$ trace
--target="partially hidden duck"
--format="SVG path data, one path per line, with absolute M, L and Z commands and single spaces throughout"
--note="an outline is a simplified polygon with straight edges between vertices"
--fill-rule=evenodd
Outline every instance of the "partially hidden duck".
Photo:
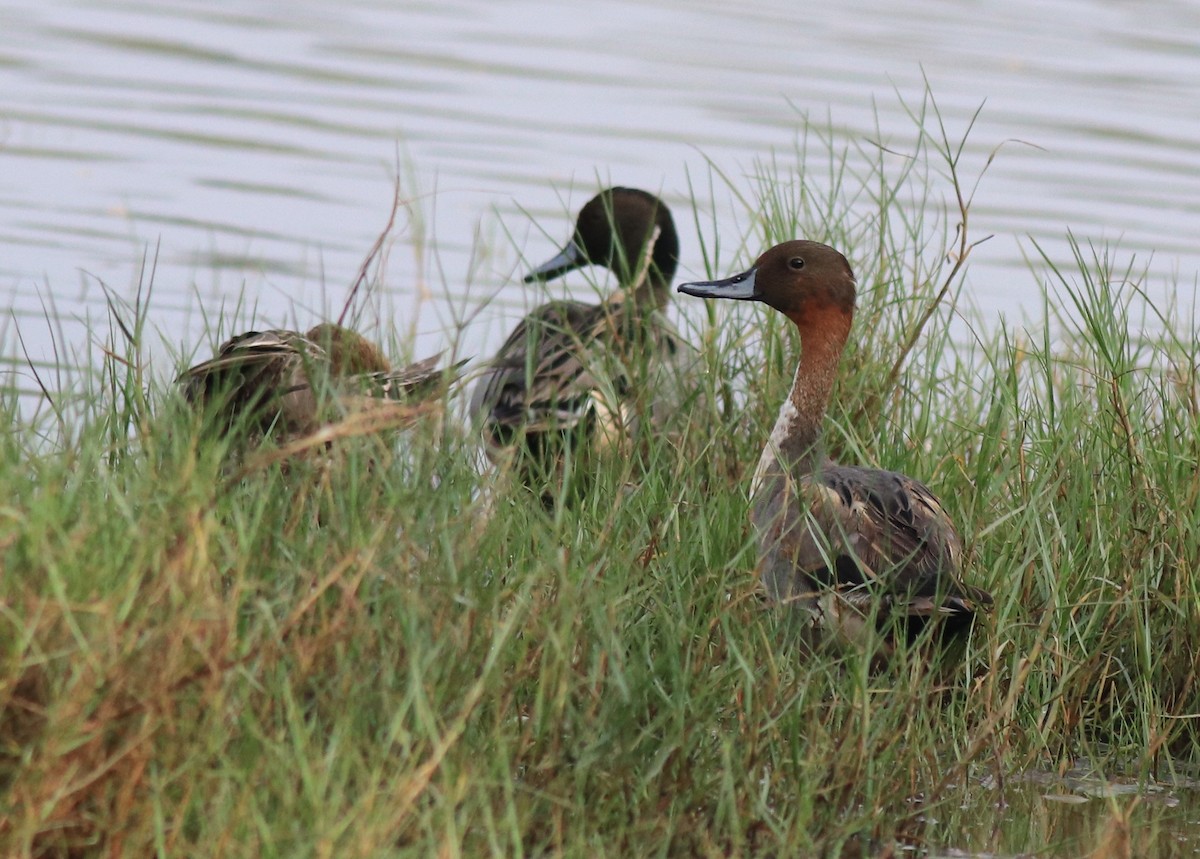
M 751 518 L 759 543 L 758 573 L 769 598 L 803 609 L 813 626 L 843 641 L 866 643 L 873 622 L 887 652 L 900 637 L 910 641 L 928 625 L 937 624 L 937 638 L 942 641 L 969 631 L 975 616 L 992 605 L 991 595 L 961 581 L 962 542 L 943 506 L 924 484 L 906 475 L 890 471 L 836 464 L 822 456 L 822 423 L 854 315 L 857 282 L 843 254 L 818 242 L 795 240 L 778 245 L 763 253 L 749 270 L 726 279 L 682 284 L 678 291 L 692 296 L 764 302 L 789 318 L 800 331 L 801 353 L 793 384 L 755 471 L 751 491 Z
M 596 195 L 579 212 L 573 237 L 557 255 L 525 276 L 526 283 L 550 280 L 587 265 L 605 266 L 615 273 L 620 289 L 597 305 L 564 299 L 541 305 L 520 321 L 474 387 L 469 411 L 482 430 L 490 458 L 503 463 L 516 453 L 522 477 L 531 485 L 552 483 L 562 477 L 564 459 L 572 458 L 578 471 L 588 453 L 610 448 L 626 452 L 642 425 L 661 426 L 696 389 L 688 380 L 699 365 L 697 352 L 680 339 L 663 315 L 678 262 L 679 241 L 671 214 L 665 203 L 650 192 L 615 186 Z
M 225 431 L 238 429 L 256 439 L 270 436 L 280 442 L 302 437 L 346 416 L 368 412 L 392 429 L 410 424 L 422 411 L 416 406 L 438 397 L 456 374 L 457 365 L 447 370 L 439 368 L 440 354 L 401 368 L 392 368 L 377 345 L 351 329 L 325 322 L 304 333 L 281 329 L 247 332 L 222 343 L 215 357 L 184 371 L 177 380 L 186 399 L 195 406 L 213 411 Z

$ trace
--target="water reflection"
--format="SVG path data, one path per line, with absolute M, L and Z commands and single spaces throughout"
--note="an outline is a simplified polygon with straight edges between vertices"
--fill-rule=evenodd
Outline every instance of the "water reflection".
M 1135 856 L 1180 857 L 1200 854 L 1200 831 L 1197 827 L 1200 800 L 1195 779 L 1186 775 L 1140 780 L 1135 776 L 1107 777 L 1094 769 L 1087 759 L 1080 759 L 1062 774 L 1035 769 L 1000 779 L 991 774 L 972 780 L 958 809 L 933 812 L 922 824 L 922 838 L 933 847 L 927 855 L 943 857 L 1048 855 L 1053 856 Z

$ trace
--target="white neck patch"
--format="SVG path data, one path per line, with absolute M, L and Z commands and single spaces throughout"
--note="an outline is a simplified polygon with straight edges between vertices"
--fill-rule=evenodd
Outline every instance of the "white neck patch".
M 794 433 L 796 425 L 801 417 L 789 394 L 782 405 L 767 443 L 761 455 L 752 479 L 750 494 L 752 499 L 760 488 L 767 474 L 772 467 L 781 467 L 780 451 L 785 440 Z
M 645 246 L 637 267 L 632 284 L 635 290 L 641 289 L 646 283 L 653 257 L 654 250 L 658 239 L 661 233 L 661 226 L 656 225 Z

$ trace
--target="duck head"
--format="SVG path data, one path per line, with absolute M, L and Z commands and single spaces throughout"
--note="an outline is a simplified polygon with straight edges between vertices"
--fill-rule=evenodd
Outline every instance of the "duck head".
M 749 270 L 725 279 L 681 284 L 678 288 L 679 292 L 697 297 L 760 301 L 785 314 L 802 329 L 832 313 L 848 317 L 853 314 L 856 291 L 854 275 L 846 258 L 832 247 L 814 241 L 792 240 L 775 246 L 763 253 Z
M 353 330 L 331 323 L 322 323 L 309 330 L 305 336 L 323 349 L 328 357 L 331 375 L 338 377 L 381 372 L 386 372 L 391 369 L 389 363 L 377 345 Z
M 603 191 L 584 205 L 577 218 L 574 237 L 558 254 L 526 275 L 524 282 L 546 281 L 587 265 L 601 265 L 615 272 L 623 285 L 629 285 L 641 274 L 643 261 L 648 250 L 652 267 L 650 275 L 668 285 L 678 263 L 678 238 L 669 209 L 659 198 L 645 191 L 615 186 Z

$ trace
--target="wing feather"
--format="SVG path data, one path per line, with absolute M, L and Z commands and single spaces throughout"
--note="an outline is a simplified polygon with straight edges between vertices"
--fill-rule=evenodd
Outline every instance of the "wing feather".
M 970 616 L 991 601 L 987 593 L 961 583 L 961 542 L 951 520 L 933 493 L 921 483 L 897 472 L 829 465 L 799 479 L 777 476 L 756 504 L 752 515 L 763 542 L 759 572 L 770 594 L 780 600 L 801 603 L 818 612 L 821 595 L 832 590 L 848 605 L 864 613 L 874 610 L 916 618 L 951 615 Z
M 625 414 L 621 403 L 632 396 L 634 385 L 629 362 L 636 354 L 629 343 L 644 336 L 633 314 L 634 308 L 626 302 L 612 300 L 595 306 L 566 300 L 543 305 L 520 321 L 474 389 L 470 411 L 484 422 L 494 443 L 501 443 L 521 428 L 528 432 L 568 431 L 604 416 L 619 422 Z M 677 337 L 655 319 L 648 325 L 652 354 L 660 351 L 670 358 L 683 348 Z
M 240 424 L 259 434 L 271 432 L 293 435 L 309 433 L 336 414 L 361 411 L 399 400 L 407 403 L 436 394 L 442 382 L 451 380 L 465 361 L 443 371 L 438 368 L 441 353 L 395 370 L 336 376 L 337 369 L 328 352 L 310 337 L 293 330 L 248 331 L 221 344 L 216 356 L 185 371 L 178 379 L 186 399 L 196 405 L 214 403 L 228 430 Z M 328 412 L 314 388 L 328 389 Z M 373 363 L 387 365 L 381 357 Z

